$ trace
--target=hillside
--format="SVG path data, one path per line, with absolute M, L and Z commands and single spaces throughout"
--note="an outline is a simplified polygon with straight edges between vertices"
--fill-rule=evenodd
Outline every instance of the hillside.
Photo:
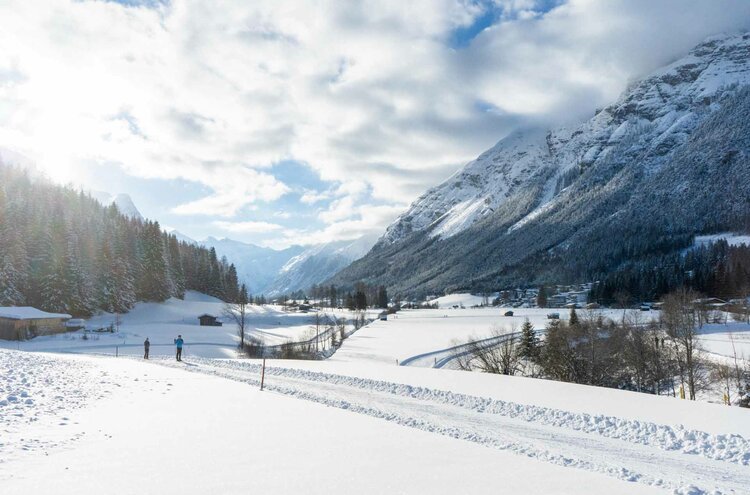
M 233 266 L 218 260 L 214 251 L 184 243 L 162 231 L 157 222 L 143 221 L 134 214 L 137 210 L 121 212 L 118 205 L 127 205 L 128 198 L 119 195 L 109 206 L 104 206 L 89 195 L 69 188 L 54 185 L 21 169 L 0 163 L 0 306 L 30 305 L 48 311 L 66 313 L 76 316 L 87 316 L 101 310 L 113 313 L 126 313 L 139 301 L 163 302 L 171 297 L 183 297 L 186 290 L 194 289 L 231 301 L 238 292 L 236 272 Z
M 361 281 L 388 285 L 392 293 L 423 295 L 463 289 L 494 289 L 516 284 L 579 281 L 601 278 L 631 263 L 676 252 L 690 245 L 695 235 L 747 231 L 750 214 L 750 80 L 750 34 L 718 36 L 705 41 L 683 58 L 634 83 L 615 102 L 578 127 L 521 131 L 511 134 L 445 182 L 422 196 L 392 225 L 369 254 L 338 274 L 332 281 L 343 285 Z

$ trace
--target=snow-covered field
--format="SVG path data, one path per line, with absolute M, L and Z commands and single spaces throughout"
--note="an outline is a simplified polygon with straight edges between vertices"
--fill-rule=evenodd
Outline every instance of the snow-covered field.
M 221 358 L 236 357 L 238 340 L 236 325 L 226 319 L 222 327 L 199 326 L 197 317 L 203 313 L 223 317 L 225 304 L 217 298 L 188 290 L 184 300 L 171 299 L 163 303 L 138 303 L 132 311 L 121 316 L 121 325 L 118 333 L 88 333 L 86 341 L 81 331 L 58 335 L 39 337 L 26 342 L 0 341 L 0 347 L 31 351 L 139 355 L 143 354 L 143 343 L 146 337 L 151 341 L 151 356 L 165 356 L 174 354 L 174 339 L 181 334 L 185 342 L 184 355 Z M 267 305 L 260 306 L 250 305 L 249 309 L 248 334 L 262 339 L 266 345 L 280 344 L 288 340 L 300 340 L 313 334 L 314 313 L 285 312 L 278 306 Z M 91 318 L 88 322 L 89 328 L 108 327 L 114 323 L 115 315 L 103 314 Z M 329 314 L 350 319 L 354 316 L 347 311 L 328 311 Z
M 428 301 L 431 304 L 437 304 L 440 309 L 452 308 L 455 306 L 463 306 L 467 308 L 484 304 L 485 302 L 484 297 L 475 295 L 468 293 L 457 293 L 444 296 Z M 492 300 L 498 295 L 496 293 L 489 296 L 489 303 L 491 304 Z
M 327 362 L 289 362 L 266 370 L 266 392 L 258 391 L 260 366 L 254 361 L 195 358 L 181 364 L 165 358 L 148 363 L 132 358 L 39 354 L 0 350 L 4 393 L 24 394 L 32 403 L 8 402 L 0 407 L 3 423 L 0 451 L 0 482 L 3 494 L 154 493 L 497 493 L 500 486 L 504 493 L 743 493 L 750 482 L 750 425 L 743 410 L 712 405 L 538 380 L 446 371 Z
M 750 327 L 747 323 L 733 322 L 729 317 L 727 324 L 709 324 L 700 329 L 700 334 L 699 338 L 702 348 L 713 355 L 721 356 L 729 358 L 733 358 L 736 354 L 737 358 L 750 359 Z
M 436 352 L 469 339 L 518 330 L 526 317 L 539 329 L 547 324 L 547 309 L 515 309 L 513 318 L 502 316 L 506 308 L 406 310 L 358 330 L 327 361 L 268 361 L 265 392 L 259 392 L 260 364 L 255 360 L 233 359 L 236 339 L 233 327 L 201 327 L 193 320 L 200 313 L 222 314 L 222 302 L 191 292 L 185 301 L 171 300 L 163 304 L 142 304 L 123 318 L 120 334 L 83 342 L 78 336 L 45 337 L 21 344 L 22 353 L 9 341 L 0 350 L 0 485 L 2 494 L 53 493 L 266 493 L 496 493 L 499 486 L 508 493 L 612 493 L 741 494 L 750 486 L 750 422 L 745 409 L 544 380 L 430 369 Z M 285 313 L 271 306 L 253 309 L 251 327 L 270 344 L 309 333 L 312 314 Z M 724 354 L 729 333 L 749 345 L 750 326 L 731 323 L 704 327 L 702 338 L 711 353 Z M 172 339 L 179 332 L 193 345 L 180 363 L 174 362 Z M 138 359 L 145 335 L 154 342 L 151 362 Z M 108 325 L 112 317 L 102 314 L 92 324 Z M 621 311 L 604 310 L 605 317 L 622 319 Z M 118 359 L 105 347 L 120 344 Z M 426 353 L 403 367 L 395 364 Z
M 558 312 L 563 320 L 568 319 L 569 311 L 561 309 L 521 308 L 467 308 L 465 309 L 435 309 L 403 310 L 394 315 L 390 315 L 387 321 L 376 321 L 359 331 L 347 341 L 346 345 L 333 356 L 332 360 L 353 362 L 372 361 L 395 365 L 397 360 L 399 362 L 425 354 L 429 355 L 407 362 L 413 366 L 431 366 L 450 351 L 437 352 L 465 342 L 472 338 L 480 339 L 490 337 L 495 333 L 507 333 L 518 331 L 526 318 L 538 329 L 543 329 L 548 322 L 547 313 Z M 624 313 L 620 310 L 602 310 L 597 313 L 606 317 L 619 320 Z M 657 311 L 639 314 L 642 319 L 656 317 Z M 514 316 L 510 317 L 502 316 L 509 309 L 513 310 Z M 585 317 L 586 311 L 578 310 L 579 317 Z

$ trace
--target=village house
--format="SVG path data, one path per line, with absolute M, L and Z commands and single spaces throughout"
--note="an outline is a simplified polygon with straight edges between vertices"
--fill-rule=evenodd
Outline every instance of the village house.
M 218 317 L 211 315 L 207 314 L 203 314 L 198 317 L 200 326 L 212 326 L 221 327 L 223 322 L 218 321 Z
M 0 339 L 9 340 L 24 340 L 41 335 L 47 335 L 67 332 L 65 322 L 71 319 L 71 315 L 54 313 L 48 313 L 32 307 L 0 307 Z

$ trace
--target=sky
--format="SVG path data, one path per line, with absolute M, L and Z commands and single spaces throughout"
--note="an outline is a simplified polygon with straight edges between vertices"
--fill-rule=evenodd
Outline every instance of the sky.
M 275 248 L 348 239 L 381 232 L 416 199 L 515 129 L 577 123 L 593 115 L 595 109 L 615 100 L 629 82 L 677 58 L 710 34 L 750 28 L 750 0 L 495 0 L 331 1 L 73 0 L 0 0 L 0 149 L 23 155 L 52 180 L 87 190 L 129 194 L 144 215 L 194 238 L 225 237 Z

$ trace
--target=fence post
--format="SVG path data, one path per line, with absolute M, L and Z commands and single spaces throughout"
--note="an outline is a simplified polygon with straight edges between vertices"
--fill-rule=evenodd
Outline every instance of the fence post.
M 264 356 L 262 363 L 262 368 L 261 379 L 260 390 L 263 391 L 264 387 L 264 381 L 265 369 L 266 359 Z
M 116 357 L 118 357 L 119 353 L 119 346 L 116 346 Z

